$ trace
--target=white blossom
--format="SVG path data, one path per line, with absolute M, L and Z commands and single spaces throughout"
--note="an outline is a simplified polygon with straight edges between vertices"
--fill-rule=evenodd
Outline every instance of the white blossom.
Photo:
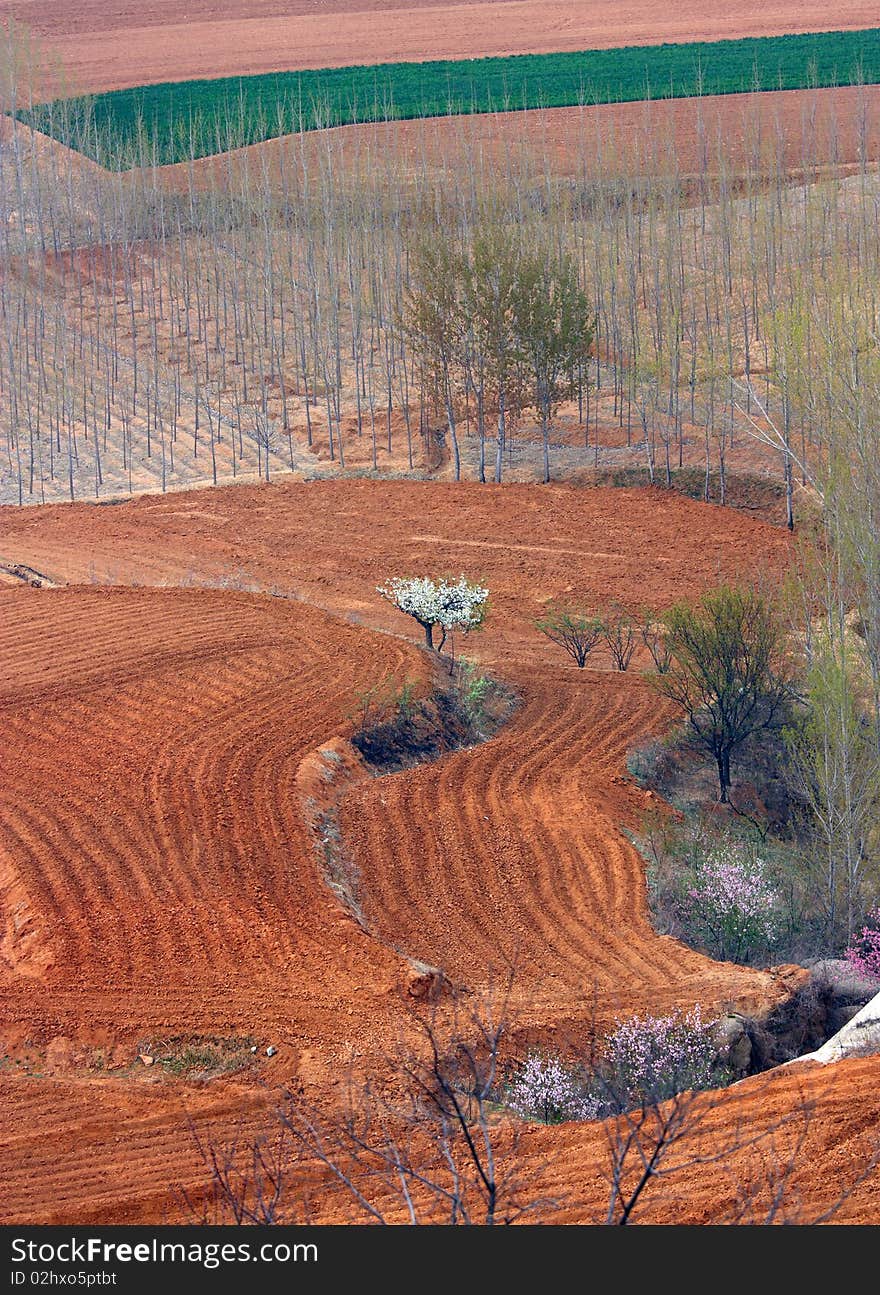
M 447 632 L 456 629 L 466 631 L 477 627 L 482 621 L 489 592 L 488 588 L 472 583 L 462 574 L 454 583 L 443 578 L 436 582 L 429 577 L 394 578 L 385 585 L 377 587 L 377 592 L 392 603 L 401 611 L 411 616 L 424 626 L 440 625 Z

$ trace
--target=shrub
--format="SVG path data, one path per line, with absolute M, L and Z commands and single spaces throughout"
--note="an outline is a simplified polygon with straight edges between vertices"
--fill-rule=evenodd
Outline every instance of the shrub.
M 533 1051 L 504 1089 L 500 1101 L 520 1118 L 551 1124 L 577 1120 L 595 1120 L 662 1102 L 682 1092 L 724 1086 L 733 1075 L 719 1055 L 714 1022 L 704 1020 L 699 1007 L 688 1013 L 676 1012 L 667 1016 L 637 1015 L 621 1021 L 599 1047 L 598 1062 L 592 1049 L 584 1065 L 568 1065 L 557 1055 Z
M 845 953 L 846 960 L 861 974 L 880 980 L 880 906 L 868 914 L 867 921 L 860 934 L 852 937 Z
M 712 1023 L 704 1021 L 698 1007 L 688 1014 L 677 1013 L 666 1016 L 634 1016 L 622 1021 L 606 1039 L 599 1075 L 609 1103 L 620 1111 L 665 1100 L 683 1091 L 718 1086 L 726 1081 L 728 1074 L 718 1060 L 717 1047 L 712 1037 Z
M 456 673 L 456 683 L 459 706 L 470 724 L 478 728 L 484 717 L 486 697 L 491 687 L 491 681 L 488 676 L 481 674 L 473 661 L 461 660 Z
M 815 897 L 815 877 L 805 862 L 804 850 L 797 841 L 785 841 L 728 824 L 722 829 L 712 817 L 688 814 L 678 821 L 660 811 L 647 815 L 633 840 L 646 862 L 648 896 L 653 923 L 658 933 L 670 935 L 716 958 L 751 965 L 765 965 L 772 950 L 773 960 L 789 962 L 830 956 Z
M 556 1124 L 574 1120 L 593 1120 L 600 1117 L 601 1103 L 590 1093 L 586 1077 L 575 1069 L 567 1068 L 558 1056 L 531 1053 L 506 1090 L 504 1097 L 505 1105 L 522 1118 L 549 1124 Z
M 780 928 L 780 896 L 771 880 L 766 863 L 752 850 L 740 843 L 728 842 L 717 847 L 697 864 L 694 877 L 685 894 L 685 920 L 691 933 L 703 942 L 714 957 L 735 962 L 746 961 L 775 942 Z
M 637 644 L 637 626 L 626 609 L 613 602 L 602 619 L 602 635 L 616 669 L 620 671 L 627 671 Z
M 664 742 L 656 738 L 652 738 L 629 750 L 626 756 L 626 768 L 641 787 L 653 788 L 658 780 L 658 770 L 666 754 L 666 746 Z
M 351 739 L 353 745 L 376 770 L 388 771 L 408 767 L 484 740 L 498 729 L 511 712 L 514 704 L 513 695 L 490 677 L 482 674 L 472 662 L 462 661 L 451 670 L 452 681 L 448 688 L 437 689 L 423 699 L 417 698 L 417 684 L 408 680 L 398 687 L 387 683 L 358 695 L 358 707 L 352 714 L 358 725 Z
M 666 626 L 652 614 L 651 610 L 644 610 L 639 625 L 639 632 L 642 642 L 650 654 L 656 672 L 661 675 L 666 674 L 671 666 L 671 655 L 667 638 Z
M 535 622 L 535 627 L 553 642 L 564 649 L 573 659 L 579 668 L 584 669 L 587 657 L 603 636 L 604 626 L 600 618 L 576 610 L 560 609 L 551 607 L 544 618 Z

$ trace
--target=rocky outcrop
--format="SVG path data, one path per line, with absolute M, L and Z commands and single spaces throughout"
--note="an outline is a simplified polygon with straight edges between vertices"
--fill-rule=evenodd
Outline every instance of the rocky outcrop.
M 824 1065 L 846 1058 L 867 1056 L 880 1051 L 880 991 L 833 1036 L 814 1052 L 798 1057 L 796 1061 L 809 1061 Z
M 716 1023 L 715 1035 L 720 1057 L 738 1079 L 804 1058 L 833 1060 L 841 1056 L 860 1055 L 880 1049 L 880 1034 L 871 1028 L 871 1008 L 874 1003 L 873 1018 L 880 1016 L 876 982 L 862 976 L 843 960 L 827 959 L 812 965 L 806 978 L 782 1001 L 763 1013 L 731 1012 Z

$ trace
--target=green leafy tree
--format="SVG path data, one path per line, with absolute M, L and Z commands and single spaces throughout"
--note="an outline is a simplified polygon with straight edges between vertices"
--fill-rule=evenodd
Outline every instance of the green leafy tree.
M 814 827 L 819 880 L 817 901 L 829 939 L 841 941 L 851 936 L 864 912 L 864 892 L 880 808 L 880 765 L 871 722 L 858 703 L 852 677 L 856 670 L 844 651 L 836 653 L 830 644 L 815 653 L 807 678 L 806 711 L 799 723 L 787 729 L 785 735 L 790 758 L 790 776 L 809 807 Z
M 692 739 L 716 761 L 721 803 L 729 803 L 732 756 L 754 732 L 782 728 L 793 692 L 785 659 L 782 628 L 771 604 L 756 590 L 740 586 L 724 586 L 703 596 L 696 604 L 681 602 L 672 607 L 665 617 L 670 664 L 666 672 L 653 677 L 656 689 L 683 710 Z
M 423 239 L 416 243 L 411 252 L 409 287 L 404 300 L 403 327 L 415 353 L 419 356 L 443 401 L 452 448 L 455 481 L 461 478 L 460 452 L 457 431 L 456 401 L 459 397 L 466 323 L 466 292 L 469 275 L 467 260 L 448 238 Z
M 519 351 L 527 363 L 533 385 L 533 397 L 541 419 L 544 484 L 550 481 L 549 430 L 559 402 L 574 392 L 576 372 L 587 362 L 595 335 L 595 319 L 586 295 L 579 286 L 576 263 L 569 255 L 557 256 L 546 246 L 523 256 L 519 268 L 515 305 L 515 327 Z
M 525 355 L 517 324 L 521 312 L 518 307 L 522 293 L 521 276 L 523 260 L 522 244 L 517 234 L 501 225 L 490 221 L 476 232 L 472 240 L 465 281 L 465 308 L 475 351 L 480 357 L 483 388 L 497 411 L 497 428 L 494 481 L 499 484 L 502 478 L 503 456 L 510 422 L 520 414 L 525 396 Z

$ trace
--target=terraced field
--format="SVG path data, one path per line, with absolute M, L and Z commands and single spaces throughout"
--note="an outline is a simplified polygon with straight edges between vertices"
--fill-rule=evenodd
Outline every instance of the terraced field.
M 638 671 L 618 675 L 598 651 L 581 672 L 533 629 L 551 600 L 657 610 L 736 575 L 777 577 L 790 557 L 789 535 L 759 519 L 664 492 L 342 478 L 180 491 L 231 477 L 330 474 L 330 373 L 322 370 L 327 409 L 286 380 L 273 327 L 312 310 L 305 298 L 260 296 L 268 277 L 237 238 L 203 261 L 197 237 L 152 241 L 141 172 L 112 176 L 40 134 L 0 130 L 0 209 L 6 252 L 0 287 L 11 329 L 0 368 L 0 395 L 30 467 L 8 450 L 0 470 L 0 499 L 43 506 L 0 510 L 0 1221 L 89 1224 L 187 1222 L 209 1178 L 202 1147 L 272 1131 L 274 1107 L 287 1086 L 338 1112 L 350 1077 L 392 1087 L 391 1055 L 425 1019 L 424 968 L 440 968 L 472 1003 L 513 972 L 514 1045 L 575 1043 L 630 1012 L 679 1007 L 755 1011 L 785 998 L 806 974 L 794 967 L 763 972 L 712 962 L 651 928 L 643 865 L 626 834 L 655 803 L 626 772 L 627 749 L 672 721 Z M 635 0 L 611 24 L 600 0 L 193 0 L 184 18 L 178 0 L 80 0 L 64 7 L 0 0 L 0 16 L 29 22 L 66 69 L 43 80 L 47 95 L 387 60 L 457 59 L 875 27 L 880 18 L 866 3 L 680 4 Z M 560 176 L 661 174 L 682 186 L 746 175 L 813 179 L 854 170 L 865 202 L 878 149 L 877 85 L 669 102 L 349 127 L 151 172 L 150 203 L 197 205 L 202 190 L 247 194 L 251 174 L 273 194 L 310 172 L 396 185 L 479 160 L 487 171 L 522 144 Z M 744 1081 L 707 1114 L 699 1163 L 650 1203 L 642 1222 L 723 1222 L 762 1161 L 744 1149 L 720 1167 L 714 1158 L 737 1131 L 772 1132 L 771 1160 L 803 1137 L 793 1198 L 814 1218 L 865 1169 L 880 1118 L 880 1060 L 871 1057 L 825 1069 L 804 1065 Z M 392 776 L 371 778 L 348 745 L 362 693 L 389 678 L 427 688 L 438 670 L 416 644 L 418 631 L 375 593 L 389 575 L 462 570 L 490 586 L 493 612 L 482 634 L 457 646 L 517 692 L 519 707 L 491 741 Z M 559 1223 L 598 1222 L 607 1203 L 607 1126 L 524 1127 L 520 1170 Z M 442 457 L 411 446 L 396 392 L 387 392 L 387 455 L 376 448 L 386 393 L 371 387 L 372 441 L 348 408 L 336 415 L 350 470 L 444 472 Z M 623 453 L 622 395 L 604 385 L 595 402 L 596 446 Z M 326 882 L 332 849 L 359 875 L 360 922 Z M 880 1219 L 880 1177 L 859 1183 L 839 1218 L 862 1224 Z M 249 380 L 283 435 L 241 427 Z M 351 1221 L 340 1198 L 322 1187 L 312 1202 L 322 1222 Z M 768 468 L 751 441 L 739 436 L 730 472 Z M 266 263 L 298 272 L 284 225 Z M 680 462 L 701 464 L 701 432 L 694 421 Z M 221 336 L 228 301 L 254 314 Z M 129 235 L 116 244 L 111 222 L 132 206 Z M 69 494 L 114 506 L 56 503 Z M 297 369 L 294 329 L 286 369 Z
M 548 665 L 539 672 L 512 672 L 526 700 L 520 714 L 489 747 L 452 755 L 441 764 L 359 787 L 343 802 L 342 832 L 361 870 L 371 924 L 383 940 L 429 964 L 442 966 L 456 983 L 472 986 L 476 967 L 501 983 L 506 965 L 515 968 L 522 989 L 514 1001 L 531 1023 L 554 1024 L 595 1013 L 600 1025 L 611 1024 L 617 1013 L 757 992 L 753 976 L 718 967 L 652 930 L 646 908 L 643 863 L 620 831 L 623 823 L 637 824 L 646 802 L 623 775 L 626 749 L 671 718 L 639 680 Z
M 194 1130 L 206 1145 L 229 1143 L 231 1130 L 241 1139 L 272 1129 L 266 1105 L 272 1095 L 227 1080 L 198 1089 L 105 1080 L 99 1083 L 33 1078 L 25 1084 L 0 1075 L 0 1097 L 10 1114 L 0 1134 L 5 1219 L 93 1224 L 191 1221 L 205 1182 L 205 1168 L 192 1135 Z M 794 1175 L 784 1219 L 795 1222 L 816 1218 L 863 1175 L 880 1115 L 877 1059 L 844 1060 L 829 1069 L 801 1065 L 745 1081 L 702 1118 L 699 1148 L 710 1162 L 683 1167 L 684 1152 L 660 1191 L 649 1191 L 635 1218 L 645 1223 L 716 1224 L 737 1216 L 743 1184 L 760 1180 L 767 1168 L 758 1151 L 744 1147 L 721 1166 L 711 1158 L 722 1147 L 763 1135 L 781 1167 L 800 1140 L 799 1171 Z M 573 1123 L 558 1127 L 526 1126 L 520 1150 L 520 1177 L 535 1193 L 552 1203 L 541 1220 L 569 1224 L 604 1221 L 607 1211 L 607 1131 L 605 1126 Z M 880 1210 L 880 1187 L 875 1176 L 858 1184 L 835 1218 L 843 1224 L 875 1224 Z M 317 1222 L 352 1222 L 352 1207 L 329 1188 L 313 1201 Z M 754 1221 L 761 1221 L 771 1203 L 765 1195 L 754 1202 Z M 51 1162 L 30 1131 L 38 1126 L 53 1151 Z
M 834 1223 L 875 1225 L 880 1214 L 880 1175 L 870 1169 L 880 1111 L 877 1083 L 880 1065 L 875 1057 L 847 1060 L 826 1068 L 799 1064 L 748 1079 L 693 1113 L 694 1134 L 666 1164 L 669 1173 L 660 1190 L 649 1189 L 632 1219 L 641 1223 L 715 1225 L 735 1220 L 748 1223 L 807 1223 L 820 1220 L 825 1211 L 835 1208 Z M 553 1222 L 605 1221 L 608 1200 L 606 1128 L 571 1124 L 554 1129 L 528 1129 L 523 1167 L 538 1192 L 560 1202 Z M 786 1173 L 794 1156 L 797 1162 L 775 1212 L 772 1193 L 765 1188 L 749 1199 L 749 1190 L 766 1181 L 768 1166 L 779 1175 Z M 718 1162 L 718 1152 L 739 1142 L 741 1147 Z M 747 1145 L 761 1135 L 759 1145 Z M 709 1163 L 698 1163 L 703 1154 Z
M 342 726 L 358 692 L 394 670 L 420 674 L 416 651 L 288 602 L 221 593 L 85 589 L 3 591 L 2 633 L 4 741 L 2 855 L 5 929 L 0 947 L 0 994 L 6 1039 L 114 1040 L 131 1051 L 144 1034 L 260 1033 L 284 1018 L 301 1042 L 313 1031 L 332 1049 L 341 998 L 370 1015 L 370 995 L 387 993 L 402 965 L 372 941 L 367 943 L 324 886 L 302 815 L 295 780 L 303 756 Z M 351 977 L 364 977 L 365 997 L 351 994 Z
M 0 1004 L 10 1056 L 5 1075 L 6 1218 L 156 1219 L 176 1207 L 161 1185 L 185 1181 L 195 1189 L 204 1171 L 183 1124 L 186 1110 L 215 1136 L 236 1116 L 258 1122 L 276 1084 L 291 1080 L 327 1097 L 351 1064 L 374 1071 L 413 1017 L 410 956 L 443 967 L 455 982 L 479 993 L 516 964 L 516 1009 L 523 1028 L 569 1032 L 651 1003 L 755 1006 L 783 995 L 791 979 L 711 963 L 649 929 L 641 864 L 621 831 L 643 811 L 645 797 L 624 775 L 626 745 L 667 722 L 638 676 L 569 669 L 530 627 L 530 618 L 551 596 L 616 594 L 627 602 L 659 604 L 763 558 L 772 569 L 784 559 L 788 537 L 766 524 L 659 492 L 467 487 L 329 480 L 139 500 L 109 508 L 82 506 L 2 511 L 0 560 L 27 564 L 67 588 L 2 590 L 3 882 L 7 913 Z M 482 574 L 493 591 L 496 611 L 474 651 L 518 689 L 523 702 L 512 724 L 490 743 L 406 773 L 354 786 L 341 801 L 342 838 L 361 872 L 369 936 L 347 915 L 321 878 L 296 780 L 305 757 L 351 727 L 356 694 L 389 672 L 418 679 L 426 668 L 403 623 L 372 592 L 381 576 L 426 565 Z M 237 1077 L 197 1088 L 137 1063 L 138 1048 L 185 1035 L 273 1042 L 279 1054 Z M 189 587 L 238 567 L 252 588 L 273 586 L 282 597 Z M 54 1101 L 57 1112 L 37 1141 L 21 1131 Z M 76 1173 L 85 1140 L 95 1174 Z M 136 1146 L 137 1172 L 117 1163 Z M 114 1069 L 95 1072 L 98 1051 Z

